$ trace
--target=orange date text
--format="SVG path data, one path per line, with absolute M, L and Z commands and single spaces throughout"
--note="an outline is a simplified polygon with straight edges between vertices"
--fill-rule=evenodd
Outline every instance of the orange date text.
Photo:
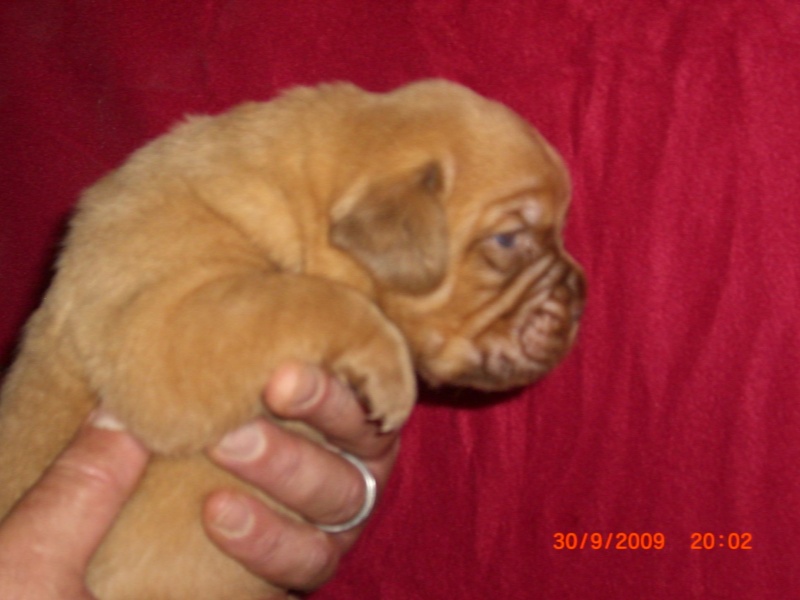
M 569 532 L 558 532 L 554 534 L 553 549 L 558 550 L 662 550 L 666 547 L 666 538 L 664 534 L 659 532 L 654 533 L 646 532 L 618 532 L 614 533 L 586 532 L 581 533 Z

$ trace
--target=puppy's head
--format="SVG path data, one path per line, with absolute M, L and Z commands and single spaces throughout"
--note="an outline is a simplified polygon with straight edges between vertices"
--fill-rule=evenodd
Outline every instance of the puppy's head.
M 439 81 L 419 82 L 383 96 L 374 96 L 347 125 L 356 132 L 338 152 L 347 165 L 341 189 L 330 209 L 330 244 L 359 263 L 374 281 L 378 303 L 409 339 L 419 373 L 431 384 L 463 385 L 486 390 L 500 390 L 531 383 L 555 366 L 571 346 L 584 301 L 584 279 L 580 268 L 564 249 L 561 235 L 570 195 L 568 174 L 559 156 L 532 127 L 508 109 L 455 84 Z

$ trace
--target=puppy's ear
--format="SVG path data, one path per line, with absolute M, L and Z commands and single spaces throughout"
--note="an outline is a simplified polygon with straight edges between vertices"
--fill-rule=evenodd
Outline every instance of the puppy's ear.
M 432 162 L 419 168 L 377 181 L 368 182 L 335 206 L 333 210 L 330 238 L 333 245 L 351 254 L 383 285 L 411 294 L 423 293 L 432 289 L 443 279 L 447 264 L 447 231 L 442 198 L 445 186 L 442 168 L 438 163 Z

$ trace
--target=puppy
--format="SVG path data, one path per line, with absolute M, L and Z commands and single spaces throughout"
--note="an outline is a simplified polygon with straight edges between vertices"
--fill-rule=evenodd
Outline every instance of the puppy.
M 402 426 L 416 398 L 415 370 L 430 383 L 500 390 L 531 383 L 552 368 L 572 345 L 584 296 L 582 271 L 563 249 L 561 235 L 571 187 L 561 159 L 533 128 L 506 108 L 453 83 L 429 79 L 386 94 L 370 94 L 346 83 L 295 89 L 268 103 L 247 103 L 217 117 L 195 117 L 143 148 L 84 194 L 70 228 L 52 287 L 28 324 L 19 355 L 6 380 L 0 406 L 0 515 L 5 514 L 68 442 L 89 412 L 100 403 L 156 454 L 140 486 L 90 565 L 89 586 L 100 599 L 256 599 L 274 589 L 219 552 L 205 537 L 200 516 L 202 500 L 212 490 L 246 485 L 212 465 L 201 451 L 260 412 L 259 394 L 272 368 L 288 358 L 317 363 L 347 381 L 364 400 L 367 415 L 388 431 Z

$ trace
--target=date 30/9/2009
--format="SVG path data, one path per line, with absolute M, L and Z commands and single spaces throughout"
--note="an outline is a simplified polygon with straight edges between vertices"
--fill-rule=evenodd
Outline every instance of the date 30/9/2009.
M 558 532 L 553 535 L 553 549 L 558 550 L 664 550 L 667 546 L 667 539 L 664 533 L 637 532 L 593 533 Z M 712 550 L 716 549 L 739 550 L 753 550 L 753 534 L 746 532 L 738 533 L 734 532 L 728 533 L 694 532 L 686 542 L 686 547 L 691 550 Z

